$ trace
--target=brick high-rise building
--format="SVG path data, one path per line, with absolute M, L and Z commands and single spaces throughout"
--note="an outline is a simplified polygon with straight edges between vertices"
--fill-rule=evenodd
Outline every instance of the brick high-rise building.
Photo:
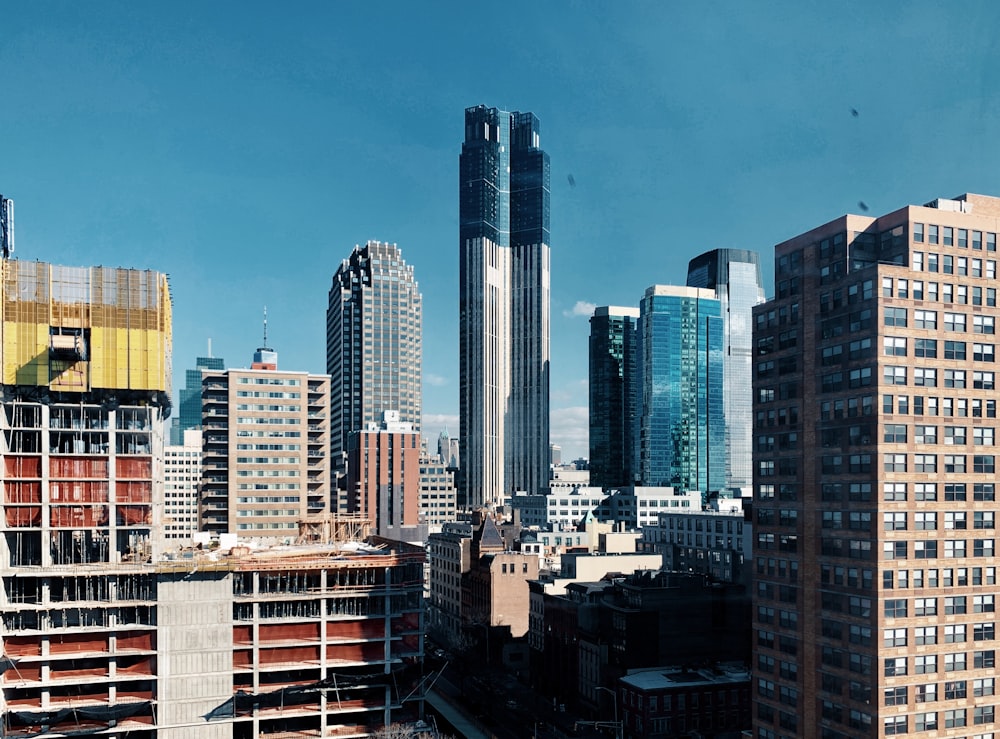
M 994 737 L 996 694 L 996 428 L 997 235 L 1000 231 L 1000 198 L 969 195 L 899 209 L 879 217 L 846 215 L 775 246 L 775 299 L 755 309 L 755 560 L 754 564 L 755 738 L 880 736 L 917 733 L 921 735 Z

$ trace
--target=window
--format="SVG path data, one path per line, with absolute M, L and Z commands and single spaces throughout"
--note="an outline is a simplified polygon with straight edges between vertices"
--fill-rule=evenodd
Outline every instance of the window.
M 964 360 L 966 357 L 966 346 L 965 342 L 945 340 L 944 345 L 944 358 L 947 359 Z
M 884 355 L 893 356 L 907 356 L 906 338 L 902 337 L 892 337 L 888 336 L 883 338 Z M 920 356 L 925 356 L 921 354 Z
M 883 524 L 884 530 L 906 530 L 906 512 L 887 512 L 883 514 Z
M 903 599 L 886 599 L 884 602 L 884 615 L 888 618 L 905 618 L 907 615 L 907 602 L 905 598 Z
M 950 511 L 944 513 L 944 528 L 947 530 L 963 530 L 967 528 L 966 512 L 962 511 Z
M 964 455 L 944 455 L 944 472 L 949 473 L 964 473 L 966 470 L 966 459 Z
M 916 425 L 914 428 L 914 442 L 920 444 L 937 444 L 937 427 L 932 425 Z
M 906 454 L 884 454 L 884 471 L 889 472 L 905 472 L 907 465 Z
M 919 732 L 937 729 L 938 725 L 937 714 L 936 712 L 928 712 L 926 713 L 917 713 L 915 716 L 915 731 Z
M 944 315 L 944 330 L 954 332 L 964 332 L 966 329 L 966 318 L 964 314 L 946 312 Z
M 947 672 L 964 671 L 966 668 L 966 655 L 963 651 L 958 653 L 950 653 L 944 655 L 944 670 Z
M 884 441 L 890 443 L 905 443 L 907 435 L 907 426 L 904 424 L 884 424 Z
M 907 673 L 907 661 L 906 657 L 892 657 L 884 659 L 884 675 L 889 677 L 900 676 L 905 676 Z
M 995 694 L 995 678 L 982 678 L 973 681 L 973 695 L 976 697 L 981 697 Z
M 943 627 L 944 629 L 944 643 L 961 643 L 966 641 L 966 625 L 947 625 Z
M 973 361 L 989 362 L 990 363 L 995 362 L 995 344 L 975 343 L 973 345 Z
M 915 674 L 937 673 L 937 655 L 919 655 L 914 658 L 914 670 Z
M 964 388 L 966 385 L 966 374 L 964 370 L 954 370 L 946 369 L 944 372 L 944 386 L 952 388 Z
M 932 224 L 928 226 L 928 243 L 933 244 L 939 244 L 939 227 Z
M 937 471 L 937 455 L 929 454 L 914 454 L 914 471 L 929 473 Z
M 993 446 L 995 437 L 995 429 L 988 427 L 973 427 L 973 441 L 974 445 L 989 446 Z
M 918 357 L 937 358 L 937 341 L 934 339 L 918 339 L 914 339 L 914 356 Z M 901 355 L 906 355 L 905 337 L 902 341 L 902 350 Z M 884 341 L 888 342 L 891 337 L 886 337 Z M 886 354 L 890 353 L 887 345 Z M 893 338 L 893 343 L 899 339 Z M 894 345 L 893 349 L 899 348 Z
M 985 594 L 983 595 L 977 595 L 973 596 L 973 613 L 979 613 L 994 612 L 995 608 L 994 595 L 990 594 Z
M 977 389 L 995 389 L 995 379 L 994 372 L 990 371 L 973 371 L 973 387 Z
M 995 483 L 976 483 L 973 485 L 974 491 L 974 500 L 981 501 L 995 501 Z
M 957 615 L 967 613 L 966 596 L 951 596 L 944 598 L 944 615 Z
M 966 713 L 965 709 L 954 709 L 952 710 L 947 710 L 943 712 L 944 724 L 944 728 L 962 727 L 966 725 Z
M 936 512 L 919 511 L 914 514 L 914 528 L 917 530 L 936 530 L 937 526 L 936 517 Z
M 906 483 L 883 483 L 883 500 L 890 501 L 905 501 L 907 498 L 907 487 Z
M 937 500 L 937 487 L 936 483 L 915 483 L 914 488 L 916 500 L 929 501 Z
M 907 324 L 907 310 L 904 308 L 886 307 L 884 310 L 884 325 L 889 326 L 898 326 L 905 327 Z
M 922 616 L 937 615 L 937 603 L 936 598 L 918 598 L 914 600 L 914 616 Z M 914 580 L 914 587 L 919 587 Z
M 916 627 L 914 630 L 914 643 L 917 645 L 931 645 L 937 643 L 936 632 L 936 627 L 932 626 L 926 627 Z M 904 640 L 902 645 L 892 645 L 886 644 L 886 646 L 905 646 L 905 629 L 903 629 L 904 633 Z
M 991 668 L 995 667 L 995 650 L 981 650 L 973 652 L 973 665 L 974 669 Z
M 995 334 L 995 320 L 993 316 L 973 315 L 973 332 L 979 334 Z
M 973 714 L 974 724 L 980 724 L 993 723 L 995 720 L 995 706 L 991 705 L 984 706 L 975 706 L 973 709 Z M 988 735 L 980 735 L 983 736 L 992 736 L 992 733 Z
M 937 315 L 936 311 L 924 310 L 914 310 L 914 327 L 919 328 L 932 329 L 936 329 L 937 325 L 936 317 Z
M 916 367 L 914 370 L 914 385 L 921 386 L 934 387 L 937 385 L 936 378 L 936 370 L 932 368 L 926 368 Z M 945 372 L 947 378 L 947 369 Z
M 884 705 L 888 706 L 901 705 L 906 705 L 908 702 L 908 688 L 905 686 L 888 688 L 884 690 Z
M 944 444 L 949 445 L 964 445 L 966 442 L 966 427 L 946 426 L 944 433 Z
M 886 736 L 899 735 L 904 735 L 908 733 L 908 718 L 904 715 L 887 717 L 883 721 L 884 733 Z
M 973 471 L 979 473 L 991 473 L 995 472 L 995 457 L 992 455 L 973 455 Z

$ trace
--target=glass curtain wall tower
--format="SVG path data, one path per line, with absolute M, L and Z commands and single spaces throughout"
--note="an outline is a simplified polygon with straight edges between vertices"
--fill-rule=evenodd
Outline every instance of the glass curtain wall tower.
M 752 484 L 752 424 L 753 414 L 752 391 L 752 308 L 765 300 L 758 254 L 752 251 L 736 249 L 715 249 L 690 260 L 687 278 L 687 286 L 713 290 L 720 301 L 723 320 L 723 360 L 724 370 L 723 397 L 725 421 L 726 466 L 725 479 L 727 488 L 749 489 Z
M 725 486 L 725 450 L 723 388 L 723 331 L 720 302 L 712 291 L 696 288 L 656 285 L 647 289 L 641 302 L 639 323 L 640 351 L 639 371 L 642 400 L 639 428 L 639 460 L 641 483 L 647 486 L 671 486 L 682 490 L 717 491 Z
M 590 485 L 605 488 L 635 485 L 634 440 L 636 404 L 636 327 L 639 316 L 639 308 L 609 306 L 596 308 L 590 320 L 589 359 L 589 402 Z
M 506 491 L 540 492 L 547 488 L 549 460 L 549 334 L 550 310 L 549 213 L 550 174 L 548 154 L 539 148 L 539 120 L 531 113 L 512 113 L 481 105 L 465 111 L 465 139 L 460 157 L 460 442 L 462 504 L 474 506 L 499 502 Z
M 356 246 L 349 258 L 344 260 L 333 277 L 327 312 L 327 371 L 331 377 L 331 461 L 334 469 L 342 471 L 350 433 L 365 430 L 370 423 L 381 423 L 385 411 L 398 411 L 400 421 L 411 424 L 414 431 L 420 431 L 422 395 L 422 298 L 412 265 L 408 266 L 396 244 L 369 241 L 363 246 Z

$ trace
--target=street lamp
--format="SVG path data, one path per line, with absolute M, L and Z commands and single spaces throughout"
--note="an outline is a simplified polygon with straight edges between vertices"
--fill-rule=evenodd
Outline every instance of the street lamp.
M 610 688 L 602 686 L 595 686 L 595 690 L 608 692 L 612 695 L 614 712 L 614 725 L 617 739 L 622 739 L 623 728 L 618 716 L 617 694 L 616 691 Z

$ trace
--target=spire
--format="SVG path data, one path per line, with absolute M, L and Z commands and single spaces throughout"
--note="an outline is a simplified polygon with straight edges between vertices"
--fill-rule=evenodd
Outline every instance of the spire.
M 267 346 L 267 309 L 265 304 L 263 318 L 263 345 L 255 351 L 252 367 L 254 369 L 273 370 L 277 370 L 277 352 Z

